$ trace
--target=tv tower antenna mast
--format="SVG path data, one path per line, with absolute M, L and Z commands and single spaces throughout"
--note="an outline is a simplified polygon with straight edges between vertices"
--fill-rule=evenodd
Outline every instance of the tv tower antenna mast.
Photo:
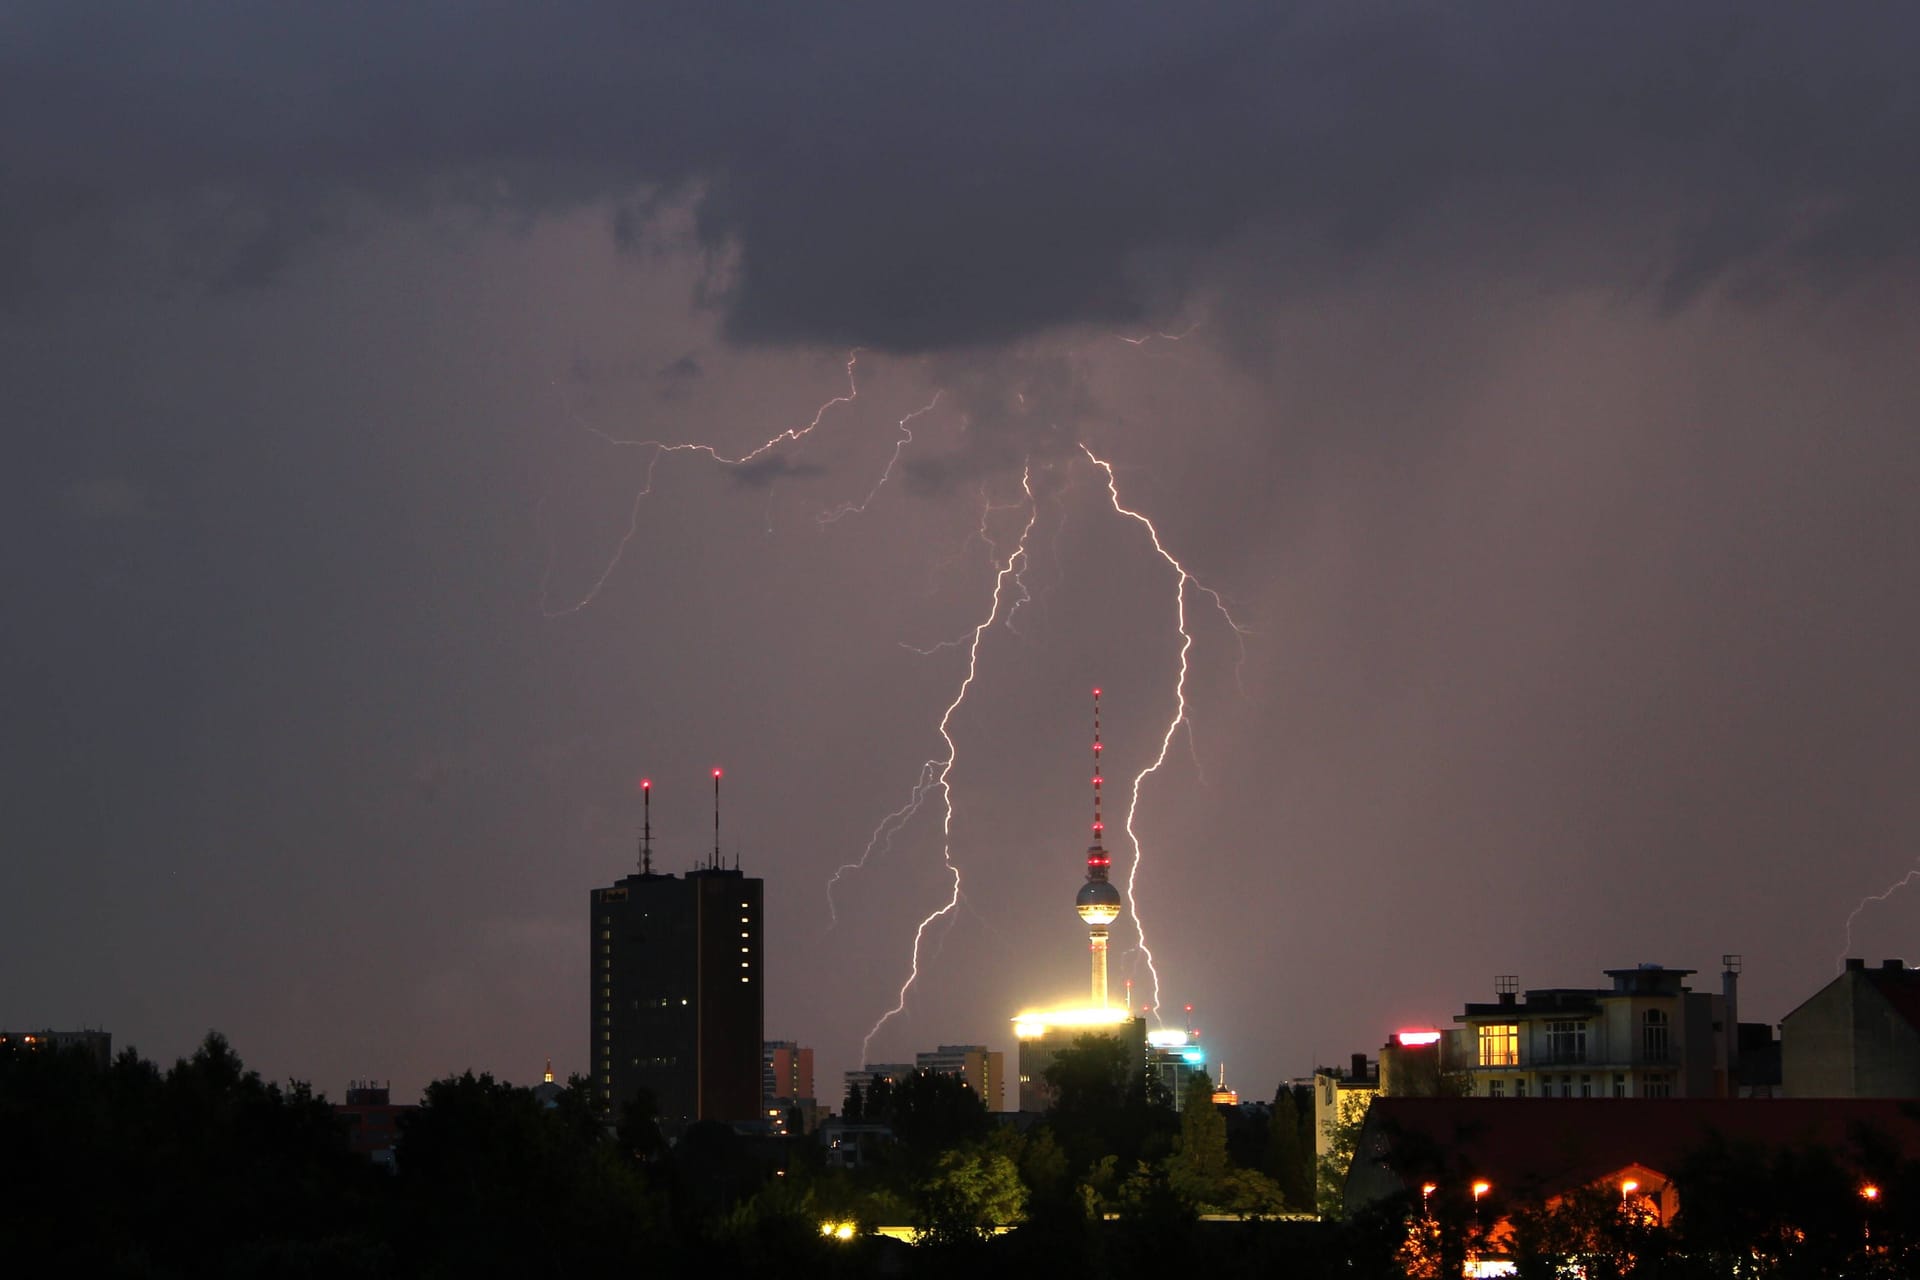
M 1108 1006 L 1107 961 L 1109 925 L 1121 915 L 1123 901 L 1120 892 L 1109 880 L 1110 858 L 1103 846 L 1103 823 L 1101 815 L 1101 775 L 1100 688 L 1093 689 L 1093 786 L 1094 816 L 1092 824 L 1092 841 L 1086 856 L 1086 881 L 1076 896 L 1076 911 L 1088 928 L 1091 958 L 1091 1005 L 1104 1011 Z

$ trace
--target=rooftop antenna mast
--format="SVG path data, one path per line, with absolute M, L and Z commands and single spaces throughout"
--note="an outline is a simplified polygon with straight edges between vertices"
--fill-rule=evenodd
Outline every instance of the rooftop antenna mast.
M 721 768 L 716 766 L 712 771 L 714 786 L 714 834 L 713 867 L 720 870 L 722 863 L 720 836 L 720 783 L 723 772 Z
M 643 832 L 640 851 L 640 869 L 643 876 L 651 875 L 650 806 L 651 783 L 649 779 L 643 778 L 640 783 L 643 795 Z

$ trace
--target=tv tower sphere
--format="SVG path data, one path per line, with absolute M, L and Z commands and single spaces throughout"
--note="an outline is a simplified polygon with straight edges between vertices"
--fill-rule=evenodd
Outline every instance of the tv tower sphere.
M 1108 925 L 1117 919 L 1122 911 L 1123 901 L 1119 890 L 1109 880 L 1088 880 L 1079 890 L 1076 896 L 1076 910 L 1081 919 L 1089 925 Z

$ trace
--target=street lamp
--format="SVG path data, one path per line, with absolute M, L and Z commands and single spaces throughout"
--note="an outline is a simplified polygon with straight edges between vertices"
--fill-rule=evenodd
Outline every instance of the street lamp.
M 1859 1193 L 1866 1207 L 1870 1211 L 1880 1197 L 1880 1189 L 1876 1184 L 1868 1183 L 1861 1187 Z M 1871 1235 L 1871 1221 L 1870 1212 L 1863 1213 L 1863 1246 L 1870 1249 Z
M 1423 1217 L 1431 1218 L 1430 1205 L 1430 1198 L 1437 1189 L 1437 1184 L 1429 1181 L 1422 1184 L 1421 1189 L 1423 1213 Z

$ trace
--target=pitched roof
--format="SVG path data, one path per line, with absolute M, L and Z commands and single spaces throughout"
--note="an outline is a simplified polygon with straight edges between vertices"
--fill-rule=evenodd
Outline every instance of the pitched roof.
M 1550 1193 L 1597 1180 L 1634 1163 L 1669 1174 L 1713 1133 L 1774 1146 L 1816 1144 L 1844 1152 L 1855 1126 L 1866 1125 L 1885 1135 L 1909 1156 L 1920 1155 L 1920 1101 L 1895 1099 L 1518 1099 L 1389 1097 L 1374 1100 L 1349 1183 L 1368 1199 L 1407 1182 L 1390 1168 L 1395 1157 L 1429 1144 L 1451 1163 L 1512 1193 Z M 1361 1169 L 1370 1152 L 1374 1168 Z

